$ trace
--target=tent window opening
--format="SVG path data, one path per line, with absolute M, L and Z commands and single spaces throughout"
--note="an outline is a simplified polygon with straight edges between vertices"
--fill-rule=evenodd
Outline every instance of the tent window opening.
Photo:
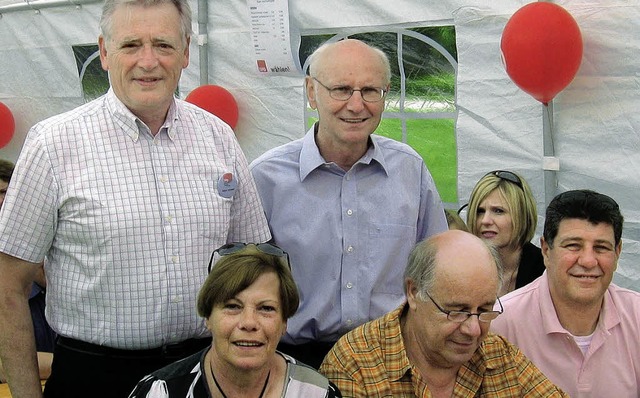
M 455 131 L 456 110 L 455 87 L 457 68 L 457 56 L 455 38 L 455 30 L 453 26 L 443 26 L 410 29 L 398 31 L 381 31 L 344 35 L 317 35 L 301 36 L 300 61 L 304 72 L 308 73 L 307 59 L 312 52 L 323 43 L 337 41 L 348 37 L 361 40 L 377 47 L 386 52 L 390 61 L 392 74 L 390 91 L 385 98 L 385 111 L 380 125 L 375 134 L 389 137 L 408 144 L 422 156 L 435 180 L 439 192 L 446 207 L 455 207 L 457 201 L 457 151 Z M 305 118 L 308 130 L 317 120 L 317 112 L 309 107 L 305 94 Z
M 108 91 L 109 85 L 108 75 L 106 71 L 102 69 L 100 58 L 99 49 L 97 44 L 88 44 L 84 45 L 73 45 L 72 48 L 74 55 L 82 88 L 82 94 L 86 103 L 104 94 Z

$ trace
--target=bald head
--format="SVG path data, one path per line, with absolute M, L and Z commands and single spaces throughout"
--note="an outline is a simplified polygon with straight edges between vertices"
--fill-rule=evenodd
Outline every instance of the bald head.
M 384 73 L 385 86 L 390 83 L 391 76 L 389 60 L 385 53 L 381 50 L 356 39 L 345 39 L 337 42 L 325 43 L 313 52 L 309 58 L 309 75 L 315 77 L 322 78 L 328 67 L 342 60 L 358 60 L 363 63 L 371 65 L 382 69 Z
M 416 245 L 410 255 L 404 277 L 405 281 L 411 279 L 421 295 L 433 289 L 436 282 L 440 280 L 445 283 L 461 279 L 468 280 L 473 280 L 481 275 L 485 278 L 495 281 L 496 295 L 501 285 L 502 265 L 496 250 L 489 246 L 479 238 L 467 232 L 459 230 L 450 230 L 430 237 Z

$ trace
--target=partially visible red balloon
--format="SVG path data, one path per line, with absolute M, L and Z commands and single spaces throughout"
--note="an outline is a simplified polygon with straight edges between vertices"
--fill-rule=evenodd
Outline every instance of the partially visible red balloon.
M 236 100 L 231 93 L 221 86 L 213 85 L 203 85 L 195 89 L 186 96 L 186 101 L 196 105 L 205 110 L 217 116 L 227 123 L 234 130 L 238 120 L 238 109 Z
M 7 106 L 0 102 L 0 148 L 5 147 L 11 140 L 14 134 L 15 130 L 15 121 L 11 111 Z
M 557 4 L 539 1 L 527 4 L 514 13 L 507 23 L 503 31 L 501 41 L 501 48 L 503 59 L 507 73 L 516 85 L 536 99 L 546 105 L 573 80 L 582 60 L 583 48 L 582 36 L 578 25 L 571 15 L 563 8 Z

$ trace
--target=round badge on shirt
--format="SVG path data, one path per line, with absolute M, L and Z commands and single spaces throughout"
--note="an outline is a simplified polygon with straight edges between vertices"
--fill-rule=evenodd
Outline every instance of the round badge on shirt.
M 232 198 L 236 190 L 238 184 L 237 180 L 232 173 L 228 172 L 223 174 L 218 181 L 217 188 L 219 195 L 225 198 Z

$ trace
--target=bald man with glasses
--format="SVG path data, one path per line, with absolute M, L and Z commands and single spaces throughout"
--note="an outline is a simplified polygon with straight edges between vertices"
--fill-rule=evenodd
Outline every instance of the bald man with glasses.
M 309 75 L 305 82 L 309 105 L 318 111 L 318 122 L 300 139 L 271 150 L 254 161 L 251 167 L 275 243 L 290 254 L 293 274 L 301 294 L 300 310 L 289 320 L 288 329 L 278 349 L 315 367 L 319 366 L 326 353 L 340 336 L 362 323 L 378 317 L 402 303 L 402 266 L 413 245 L 424 238 L 447 229 L 443 206 L 433 180 L 420 155 L 406 144 L 373 134 L 380 123 L 390 85 L 390 65 L 385 53 L 358 40 L 347 39 L 319 47 L 310 57 Z
M 499 336 L 488 333 L 491 321 L 503 313 L 498 297 L 501 281 L 501 264 L 497 253 L 480 239 L 467 232 L 456 230 L 436 235 L 418 244 L 412 251 L 404 274 L 406 302 L 393 311 L 378 319 L 362 325 L 341 338 L 325 358 L 319 370 L 340 388 L 343 397 L 469 397 L 566 397 L 567 395 L 550 382 L 518 349 Z

